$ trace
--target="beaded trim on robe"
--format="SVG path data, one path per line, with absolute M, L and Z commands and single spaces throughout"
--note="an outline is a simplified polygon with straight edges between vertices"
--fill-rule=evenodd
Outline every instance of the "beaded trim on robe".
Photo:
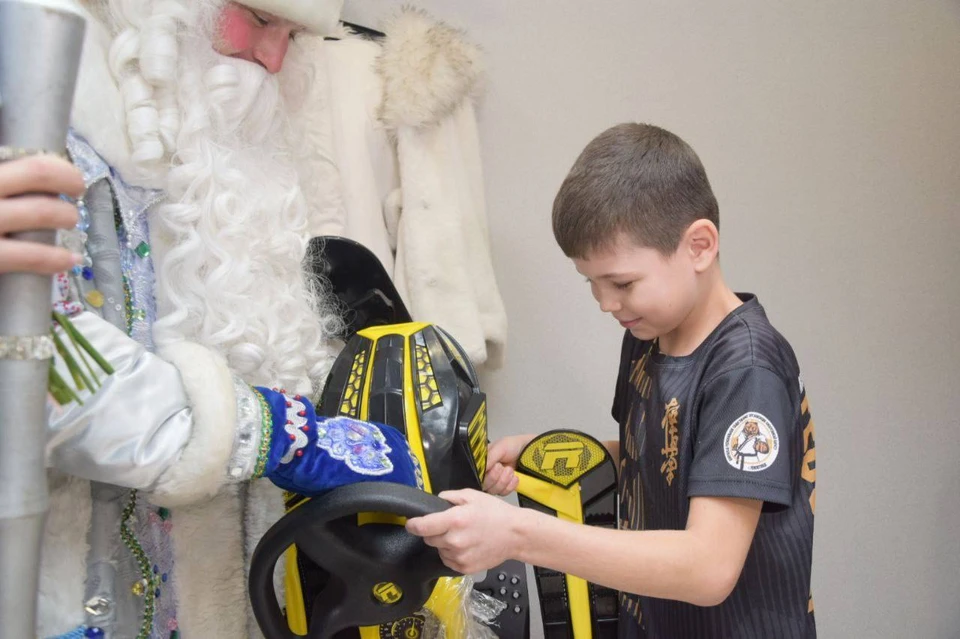
M 128 333 L 150 351 L 154 350 L 151 328 L 156 318 L 156 306 L 154 294 L 155 279 L 150 247 L 147 211 L 166 196 L 160 191 L 128 185 L 96 152 L 82 137 L 71 131 L 67 140 L 67 149 L 74 163 L 82 173 L 87 186 L 104 179 L 109 181 L 119 212 L 117 230 L 121 253 L 121 268 L 125 283 L 125 301 L 115 300 L 114 304 L 125 304 L 127 312 Z
M 114 198 L 115 222 L 119 244 L 124 300 L 91 299 L 89 292 L 84 301 L 95 310 L 106 303 L 125 306 L 127 326 L 123 327 L 129 335 L 150 351 L 154 350 L 151 327 L 156 318 L 155 279 L 149 240 L 147 211 L 165 197 L 163 192 L 129 185 L 96 152 L 82 137 L 71 131 L 68 136 L 67 149 L 74 163 L 82 173 L 87 187 L 102 180 L 108 180 Z M 118 532 L 133 558 L 138 575 L 128 583 L 118 583 L 114 597 L 134 597 L 141 615 L 138 639 L 165 639 L 179 635 L 175 594 L 171 577 L 173 566 L 172 542 L 170 536 L 172 516 L 168 509 L 154 507 L 145 500 L 138 500 L 136 492 L 132 490 Z M 84 268 L 69 277 L 90 279 Z

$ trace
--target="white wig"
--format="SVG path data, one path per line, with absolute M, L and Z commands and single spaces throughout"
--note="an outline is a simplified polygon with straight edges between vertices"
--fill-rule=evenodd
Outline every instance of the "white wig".
M 319 286 L 302 268 L 309 228 L 309 208 L 301 185 L 305 174 L 332 176 L 334 171 L 318 169 L 323 160 L 306 148 L 301 123 L 312 71 L 295 44 L 291 47 L 281 73 L 274 77 L 255 64 L 218 55 L 210 45 L 223 0 L 110 0 L 117 34 L 110 52 L 111 68 L 121 86 L 126 109 L 126 126 L 134 161 L 146 181 L 162 184 L 168 196 L 151 222 L 156 252 L 158 315 L 154 336 L 159 344 L 190 339 L 224 354 L 233 370 L 250 383 L 309 391 L 317 389 L 331 364 L 327 338 L 339 328 L 339 317 L 323 304 Z

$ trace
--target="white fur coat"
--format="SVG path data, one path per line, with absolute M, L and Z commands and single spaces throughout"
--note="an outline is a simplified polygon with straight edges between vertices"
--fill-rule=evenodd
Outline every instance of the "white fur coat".
M 340 40 L 317 43 L 316 59 L 325 66 L 328 85 L 315 85 L 317 103 L 331 105 L 329 120 L 315 120 L 314 128 L 330 127 L 331 151 L 342 178 L 342 208 L 318 222 L 317 234 L 344 235 L 369 247 L 386 267 L 415 320 L 434 322 L 449 331 L 463 346 L 475 364 L 500 365 L 506 338 L 506 315 L 493 270 L 489 245 L 477 126 L 473 103 L 483 74 L 478 49 L 464 39 L 463 34 L 417 10 L 405 9 L 387 25 L 382 42 L 344 35 Z

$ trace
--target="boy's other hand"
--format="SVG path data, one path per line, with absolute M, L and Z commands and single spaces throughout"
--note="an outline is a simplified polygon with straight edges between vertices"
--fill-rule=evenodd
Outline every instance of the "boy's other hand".
M 0 163 L 0 273 L 15 272 L 27 272 L 47 275 L 67 270 L 80 263 L 80 257 L 63 248 L 11 239 L 8 234 L 31 230 L 71 228 L 77 224 L 78 214 L 74 205 L 58 198 L 59 193 L 78 198 L 83 193 L 84 185 L 81 173 L 67 161 L 51 156 L 37 155 Z
M 528 434 L 504 437 L 491 445 L 488 450 L 486 472 L 483 484 L 484 491 L 494 495 L 508 495 L 516 489 L 519 481 L 515 473 L 516 463 L 524 447 L 534 439 L 535 435 Z
M 438 496 L 455 505 L 450 509 L 422 517 L 408 519 L 406 526 L 407 531 L 423 538 L 428 545 L 437 548 L 444 564 L 462 574 L 472 574 L 497 566 L 507 559 L 516 558 L 521 537 L 522 518 L 518 508 L 490 495 L 471 489 L 441 492 Z

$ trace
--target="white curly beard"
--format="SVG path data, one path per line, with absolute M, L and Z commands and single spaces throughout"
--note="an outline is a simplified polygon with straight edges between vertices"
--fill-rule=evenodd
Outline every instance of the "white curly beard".
M 308 209 L 300 182 L 307 155 L 296 123 L 307 92 L 310 71 L 292 46 L 281 75 L 273 76 L 256 64 L 221 56 L 212 50 L 209 31 L 219 3 L 197 3 L 181 0 L 165 0 L 157 4 L 192 17 L 177 31 L 178 55 L 165 80 L 161 63 L 152 68 L 146 58 L 139 60 L 141 69 L 159 68 L 149 74 L 161 123 L 159 137 L 168 148 L 164 155 L 143 161 L 144 171 L 164 171 L 163 185 L 168 197 L 150 220 L 157 276 L 158 319 L 154 331 L 158 347 L 186 339 L 223 353 L 233 371 L 252 384 L 283 387 L 307 394 L 319 386 L 332 359 L 325 345 L 339 322 L 302 268 L 308 237 Z

